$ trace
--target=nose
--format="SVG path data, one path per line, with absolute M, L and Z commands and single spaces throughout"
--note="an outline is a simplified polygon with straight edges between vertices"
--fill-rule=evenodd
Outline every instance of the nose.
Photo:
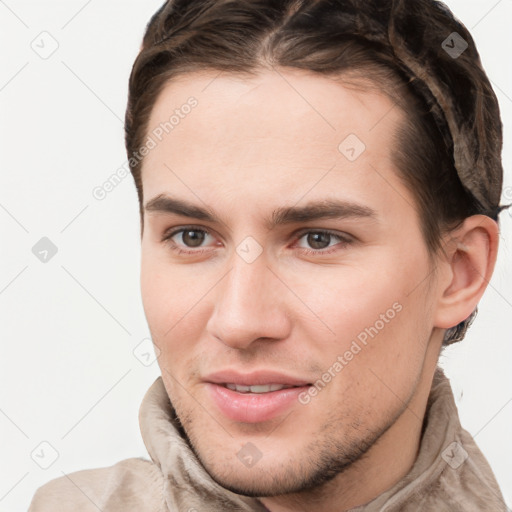
M 206 327 L 208 333 L 229 347 L 240 349 L 247 349 L 257 340 L 277 340 L 284 339 L 288 336 L 290 328 L 290 319 L 286 312 L 284 300 L 285 295 L 283 285 L 272 270 L 268 267 L 265 259 L 262 255 L 250 264 L 245 261 L 235 253 L 230 270 L 216 287 L 215 305 Z

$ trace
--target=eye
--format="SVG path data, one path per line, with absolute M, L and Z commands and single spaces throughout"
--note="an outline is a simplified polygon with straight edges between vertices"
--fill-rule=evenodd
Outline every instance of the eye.
M 201 248 L 202 243 L 209 237 L 213 238 L 213 236 L 207 231 L 203 229 L 199 229 L 193 226 L 190 226 L 170 231 L 163 236 L 162 241 L 168 243 L 172 249 L 180 253 L 192 253 L 196 254 L 204 251 L 190 250 L 192 251 L 183 250 L 183 248 Z
M 349 235 L 337 233 L 325 230 L 310 230 L 299 234 L 299 241 L 303 239 L 313 248 L 313 250 L 306 247 L 298 247 L 301 251 L 307 254 L 316 254 L 321 255 L 330 254 L 341 248 L 353 243 L 353 239 Z M 333 240 L 338 242 L 336 244 L 330 245 Z M 330 247 L 334 248 L 329 250 L 323 250 Z

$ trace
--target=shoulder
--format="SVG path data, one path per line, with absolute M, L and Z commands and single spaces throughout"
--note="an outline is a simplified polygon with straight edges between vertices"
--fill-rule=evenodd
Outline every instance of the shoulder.
M 141 458 L 129 458 L 121 461 L 111 466 L 77 471 L 52 480 L 38 488 L 32 499 L 28 512 L 96 512 L 100 510 L 106 512 L 150 510 L 156 512 L 163 510 L 163 478 L 157 466 L 151 461 Z

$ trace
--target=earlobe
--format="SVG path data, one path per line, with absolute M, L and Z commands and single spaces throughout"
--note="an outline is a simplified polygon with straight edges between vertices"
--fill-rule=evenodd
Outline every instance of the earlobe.
M 446 236 L 444 243 L 446 258 L 442 265 L 447 266 L 446 279 L 441 278 L 439 285 L 439 294 L 435 316 L 435 327 L 447 329 L 453 327 L 470 316 L 477 306 L 492 276 L 497 256 L 499 233 L 498 223 L 489 217 L 481 215 L 475 215 L 465 219 L 462 225 Z

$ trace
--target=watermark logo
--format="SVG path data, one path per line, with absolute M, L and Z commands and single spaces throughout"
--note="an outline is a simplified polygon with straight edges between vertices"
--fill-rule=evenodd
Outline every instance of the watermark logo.
M 58 250 L 57 246 L 47 237 L 42 237 L 32 248 L 32 253 L 43 263 L 47 263 L 57 254 Z
M 260 450 L 251 442 L 247 442 L 247 443 L 243 445 L 241 449 L 237 453 L 237 457 L 246 467 L 251 468 L 262 458 L 262 454 Z
M 160 355 L 160 350 L 158 346 L 154 345 L 150 338 L 145 338 L 134 348 L 133 353 L 136 359 L 142 364 L 147 367 L 151 365 L 157 360 Z
M 31 453 L 30 455 L 32 459 L 37 465 L 43 469 L 47 469 L 58 459 L 59 455 L 58 451 L 47 441 L 42 441 Z
M 55 53 L 55 51 L 59 48 L 59 44 L 57 40 L 47 31 L 43 31 L 37 36 L 32 41 L 30 45 L 32 49 L 41 59 L 45 60 Z
M 449 466 L 453 469 L 457 469 L 465 462 L 468 457 L 468 453 L 459 442 L 453 442 L 442 452 L 441 456 Z
M 236 251 L 239 256 L 245 261 L 249 264 L 253 262 L 262 254 L 263 250 L 262 246 L 251 236 L 248 236 L 237 246 Z
M 366 147 L 365 145 L 355 134 L 351 133 L 339 144 L 338 149 L 350 162 L 354 162 L 365 151 Z
M 442 43 L 442 47 L 446 52 L 452 59 L 456 59 L 468 48 L 468 44 L 465 39 L 456 32 L 452 32 Z

